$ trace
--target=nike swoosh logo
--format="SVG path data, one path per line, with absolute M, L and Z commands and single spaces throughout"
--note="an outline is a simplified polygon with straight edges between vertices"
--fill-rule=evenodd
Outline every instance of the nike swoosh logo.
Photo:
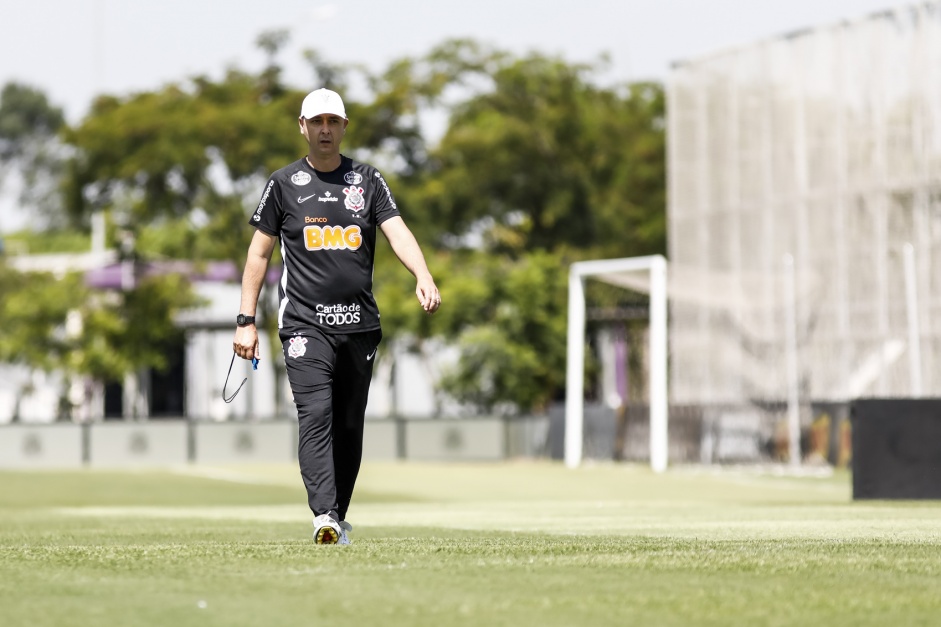
M 372 360 L 372 358 L 376 355 L 378 348 L 378 347 L 374 349 L 372 353 L 367 356 L 366 359 L 368 361 Z
M 303 197 L 299 196 L 297 200 L 298 203 L 302 203 L 311 198 L 312 198 L 317 194 L 312 194 L 312 195 L 305 197 Z

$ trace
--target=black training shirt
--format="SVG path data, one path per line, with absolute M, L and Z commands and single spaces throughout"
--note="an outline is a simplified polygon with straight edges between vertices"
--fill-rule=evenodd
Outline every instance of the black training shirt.
M 314 328 L 330 333 L 347 333 L 374 330 L 380 327 L 378 309 L 372 293 L 372 282 L 377 226 L 390 218 L 400 215 L 388 185 L 376 168 L 341 155 L 341 166 L 332 172 L 318 172 L 303 158 L 273 173 L 267 183 L 250 223 L 264 233 L 280 238 L 283 270 L 279 285 L 279 327 L 282 335 L 302 334 Z

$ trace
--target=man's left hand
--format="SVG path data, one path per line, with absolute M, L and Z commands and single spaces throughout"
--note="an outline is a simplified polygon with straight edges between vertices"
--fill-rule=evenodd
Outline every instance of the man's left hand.
M 417 284 L 416 291 L 416 295 L 422 307 L 427 313 L 432 314 L 441 306 L 441 296 L 439 291 L 430 276 L 424 279 L 420 279 Z

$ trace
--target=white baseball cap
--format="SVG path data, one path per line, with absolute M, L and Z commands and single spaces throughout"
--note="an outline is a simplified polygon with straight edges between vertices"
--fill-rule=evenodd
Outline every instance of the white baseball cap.
M 311 92 L 305 97 L 302 104 L 300 116 L 306 119 L 312 118 L 318 115 L 331 114 L 347 119 L 344 104 L 339 94 L 326 88 L 322 88 Z

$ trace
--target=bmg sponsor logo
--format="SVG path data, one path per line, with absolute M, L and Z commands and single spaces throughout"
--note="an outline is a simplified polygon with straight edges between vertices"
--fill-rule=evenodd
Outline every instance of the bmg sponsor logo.
M 316 313 L 319 324 L 327 326 L 336 326 L 359 323 L 361 319 L 361 308 L 358 304 L 348 305 L 328 305 L 318 304 L 316 307 Z
M 304 228 L 305 247 L 310 251 L 325 250 L 358 250 L 362 244 L 362 236 L 360 227 L 356 225 L 346 227 L 336 226 L 325 226 L 311 225 Z

